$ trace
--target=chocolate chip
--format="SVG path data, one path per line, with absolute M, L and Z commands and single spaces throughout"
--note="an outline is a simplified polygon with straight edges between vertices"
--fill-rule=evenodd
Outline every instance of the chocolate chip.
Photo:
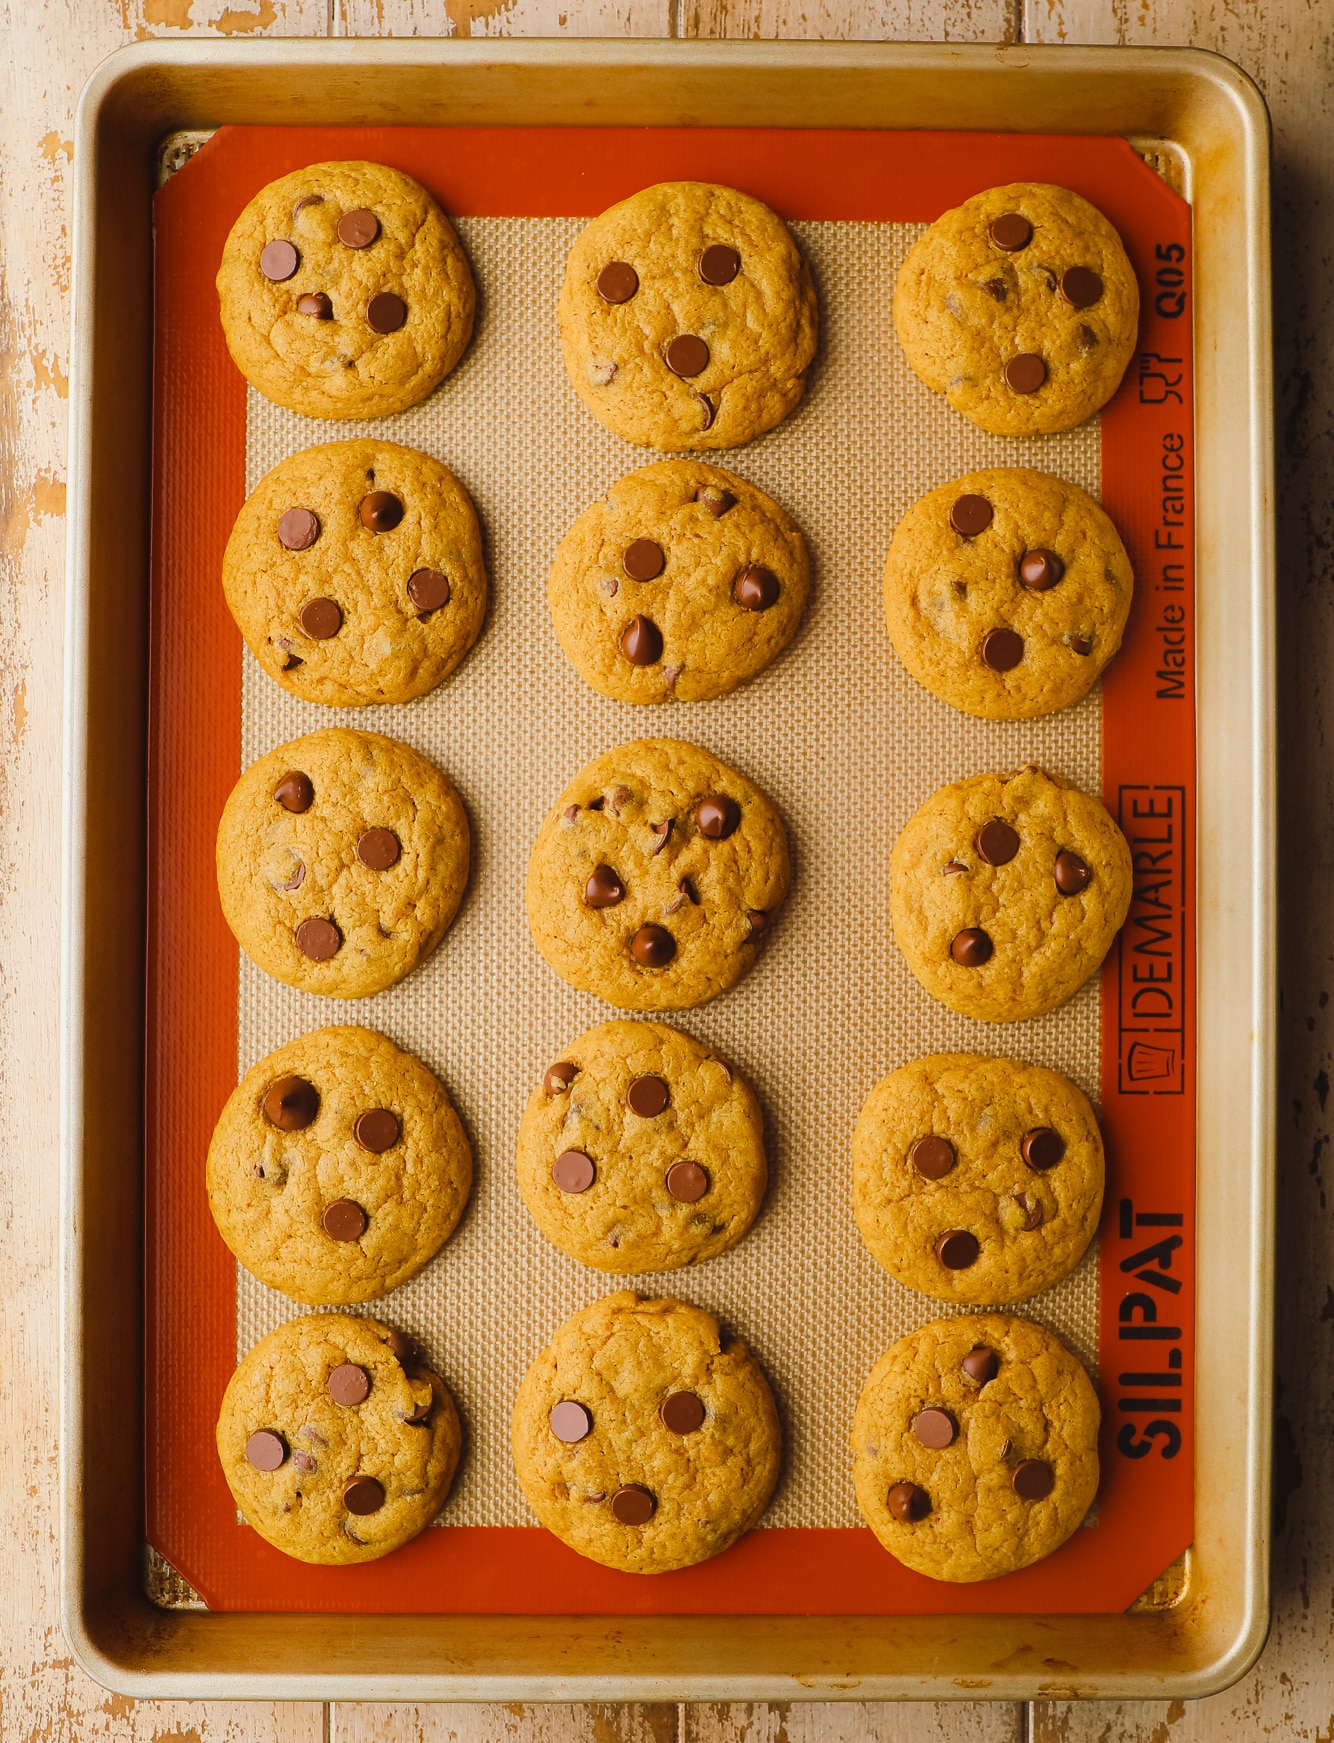
M 931 1501 L 925 1490 L 913 1483 L 904 1481 L 896 1484 L 888 1492 L 887 1505 L 892 1517 L 904 1523 L 915 1523 L 926 1517 L 931 1511 Z
M 927 1135 L 916 1139 L 909 1152 L 909 1160 L 920 1176 L 926 1179 L 935 1180 L 942 1178 L 956 1165 L 956 1153 L 954 1147 L 949 1141 L 936 1135 Z
M 1025 552 L 1018 566 L 1021 583 L 1027 588 L 1034 591 L 1044 591 L 1056 585 L 1063 577 L 1065 566 L 1061 558 L 1049 550 L 1038 548 Z
M 368 1224 L 368 1219 L 362 1207 L 350 1199 L 340 1199 L 331 1203 L 325 1210 L 321 1219 L 324 1230 L 333 1239 L 340 1242 L 355 1242 L 364 1234 Z
M 1033 236 L 1033 227 L 1030 221 L 1020 214 L 1011 212 L 997 217 L 989 227 L 990 238 L 994 245 L 1006 252 L 1017 252 L 1027 247 Z
M 1068 850 L 1062 850 L 1056 857 L 1053 874 L 1058 890 L 1064 895 L 1078 894 L 1087 887 L 1092 877 L 1092 870 L 1081 857 Z
M 607 303 L 617 305 L 627 302 L 636 294 L 639 284 L 637 273 L 631 265 L 622 261 L 613 261 L 604 266 L 598 276 L 596 286 L 599 296 Z
M 665 556 L 661 548 L 655 541 L 645 538 L 637 538 L 628 545 L 622 555 L 622 567 L 627 577 L 635 581 L 646 582 L 660 576 L 665 566 Z
M 380 533 L 392 530 L 400 524 L 404 514 L 404 505 L 399 497 L 389 491 L 377 490 L 368 494 L 360 503 L 359 514 L 362 525 L 375 532 Z
M 1008 299 L 1008 286 L 1002 278 L 995 278 L 983 282 L 982 288 L 998 302 L 1003 303 Z
M 965 537 L 976 537 L 991 525 L 994 512 L 989 500 L 978 494 L 965 494 L 956 499 L 950 510 L 950 523 L 956 532 Z
M 386 1340 L 391 1351 L 402 1366 L 407 1367 L 416 1365 L 418 1361 L 418 1352 L 414 1341 L 397 1328 L 389 1327 Z
M 633 1526 L 645 1525 L 653 1516 L 658 1504 L 649 1490 L 638 1484 L 626 1484 L 617 1489 L 611 1498 L 611 1509 L 616 1519 L 623 1524 Z
M 1003 865 L 1011 861 L 1019 851 L 1020 837 L 1011 826 L 1001 820 L 992 820 L 983 826 L 975 840 L 976 851 L 984 862 L 994 867 Z
M 976 1260 L 980 1251 L 978 1240 L 971 1232 L 957 1229 L 947 1231 L 939 1237 L 935 1249 L 937 1258 L 950 1270 L 968 1269 Z
M 624 898 L 625 888 L 615 871 L 604 863 L 595 867 L 586 884 L 584 894 L 585 903 L 590 907 L 599 909 L 615 905 Z
M 591 1412 L 581 1403 L 571 1400 L 560 1400 L 550 1408 L 548 1420 L 551 1431 L 558 1439 L 567 1444 L 578 1444 L 591 1433 L 593 1424 Z
M 1012 629 L 998 628 L 989 632 L 982 642 L 981 655 L 984 664 L 996 672 L 1004 672 L 1013 669 L 1023 657 L 1024 643 L 1019 634 Z
M 337 635 L 342 627 L 343 615 L 340 606 L 332 599 L 321 597 L 306 602 L 300 609 L 299 620 L 302 629 L 310 638 L 321 640 L 330 639 Z
M 1047 368 L 1042 358 L 1035 354 L 1017 354 L 1005 364 L 1004 375 L 1007 384 L 1015 393 L 1027 395 L 1039 390 L 1047 378 Z
M 671 1393 L 662 1402 L 659 1408 L 659 1417 L 668 1430 L 678 1435 L 686 1435 L 697 1431 L 703 1424 L 706 1412 L 703 1402 L 692 1392 L 683 1390 Z
M 665 351 L 665 358 L 668 368 L 679 377 L 692 378 L 702 373 L 708 365 L 710 357 L 709 348 L 703 339 L 695 335 L 683 334 L 675 337 L 668 344 Z
M 434 1396 L 430 1402 L 415 1407 L 412 1412 L 401 1418 L 406 1425 L 421 1425 L 427 1422 L 434 1407 L 435 1402 Z
M 1021 1461 L 1014 1470 L 1011 1481 L 1014 1492 L 1022 1500 L 1033 1502 L 1043 1499 L 1052 1492 L 1054 1485 L 1054 1474 L 1049 1464 L 1042 1460 L 1031 1459 Z
M 397 294 L 381 291 L 369 300 L 366 311 L 366 320 L 372 330 L 382 335 L 390 334 L 402 328 L 407 319 L 407 308 L 405 303 Z
M 1082 657 L 1089 655 L 1092 650 L 1092 643 L 1090 639 L 1077 635 L 1071 635 L 1068 639 L 1068 645 L 1073 652 Z
M 1084 309 L 1094 305 L 1102 298 L 1104 288 L 1102 279 L 1096 271 L 1086 267 L 1077 266 L 1069 269 L 1062 275 L 1060 282 L 1060 294 L 1065 301 L 1076 309 Z
M 997 1352 L 985 1346 L 976 1346 L 962 1358 L 960 1366 L 965 1375 L 980 1385 L 984 1385 L 996 1377 L 999 1370 L 1000 1360 Z
M 630 946 L 633 957 L 640 965 L 651 968 L 665 967 L 676 954 L 675 940 L 666 928 L 650 923 L 640 927 L 633 936 Z
M 695 396 L 700 404 L 704 414 L 704 431 L 710 429 L 716 416 L 716 409 L 711 399 L 703 393 L 697 393 Z
M 260 258 L 260 268 L 265 277 L 274 282 L 281 282 L 290 279 L 296 271 L 299 263 L 298 251 L 289 240 L 271 240 L 263 249 Z
M 673 826 L 673 819 L 667 819 L 661 825 L 652 826 L 655 838 L 648 851 L 650 856 L 656 856 L 665 846 L 671 834 Z
M 297 1075 L 288 1075 L 275 1080 L 266 1093 L 262 1105 L 266 1120 L 277 1129 L 290 1132 L 304 1129 L 313 1123 L 318 1115 L 320 1100 L 316 1087 L 304 1078 Z
M 742 570 L 735 580 L 733 592 L 736 602 L 743 610 L 761 612 L 769 609 L 779 600 L 780 584 L 776 575 L 764 566 L 752 565 Z
M 363 1111 L 358 1117 L 354 1125 L 354 1137 L 360 1148 L 373 1154 L 382 1154 L 398 1143 L 401 1135 L 401 1127 L 398 1118 L 391 1110 L 382 1107 Z
M 741 261 L 738 250 L 726 245 L 714 244 L 705 248 L 699 257 L 698 266 L 699 277 L 706 283 L 715 286 L 723 286 L 733 281 L 740 271 Z
M 1099 342 L 1097 334 L 1090 326 L 1084 323 L 1080 323 L 1076 330 L 1076 336 L 1081 350 L 1087 351 L 1096 347 Z
M 1015 1195 L 1015 1202 L 1023 1214 L 1024 1220 L 1020 1227 L 1028 1233 L 1042 1225 L 1043 1217 L 1041 1205 L 1024 1193 Z
M 316 193 L 310 193 L 300 197 L 293 205 L 293 217 L 305 207 L 324 203 L 324 195 Z
M 560 1062 L 549 1067 L 543 1078 L 543 1086 L 547 1096 L 554 1096 L 566 1092 L 578 1073 L 578 1067 L 568 1062 Z
M 328 961 L 336 955 L 342 943 L 341 933 L 334 923 L 322 917 L 312 917 L 302 921 L 296 928 L 294 936 L 297 946 L 308 959 L 317 962 Z
M 423 613 L 432 612 L 448 604 L 451 596 L 451 588 L 447 577 L 438 571 L 427 569 L 418 569 L 410 576 L 407 585 L 407 593 L 413 604 Z
M 709 485 L 702 485 L 696 490 L 695 500 L 703 504 L 715 518 L 720 518 L 736 505 L 737 499 L 729 490 Z
M 328 1376 L 326 1384 L 329 1394 L 337 1404 L 346 1407 L 353 1407 L 363 1402 L 369 1394 L 371 1381 L 365 1369 L 354 1363 L 346 1362 L 334 1368 Z
M 323 292 L 305 293 L 298 299 L 297 311 L 306 316 L 322 321 L 330 320 L 333 316 L 333 306 L 330 298 Z
M 950 861 L 942 869 L 942 875 L 954 875 L 968 872 L 968 867 L 960 862 L 956 861 Z
M 268 1430 L 258 1430 L 248 1438 L 245 1448 L 245 1456 L 255 1469 L 269 1473 L 281 1467 L 287 1456 L 288 1449 L 284 1440 L 278 1433 Z
M 1026 1164 L 1035 1171 L 1045 1171 L 1057 1165 L 1063 1158 L 1066 1147 L 1064 1139 L 1052 1128 L 1042 1127 L 1029 1130 L 1021 1141 L 1021 1153 Z
M 944 1449 L 951 1445 L 957 1434 L 957 1424 L 949 1412 L 936 1408 L 927 1408 L 918 1413 L 912 1421 L 912 1431 L 921 1444 L 934 1450 Z
M 584 1152 L 572 1149 L 562 1152 L 555 1160 L 552 1170 L 552 1179 L 562 1192 L 576 1194 L 584 1192 L 592 1185 L 595 1178 L 595 1170 L 593 1162 Z
M 652 1118 L 663 1112 L 669 1104 L 670 1094 L 668 1086 L 662 1078 L 654 1075 L 642 1075 L 633 1079 L 628 1088 L 626 1098 L 630 1109 L 642 1118 Z
M 292 1455 L 294 1466 L 300 1471 L 306 1474 L 314 1472 L 317 1468 L 317 1461 L 309 1454 L 302 1450 L 298 1449 Z
M 358 860 L 369 869 L 382 872 L 392 867 L 401 857 L 401 844 L 393 831 L 380 827 L 374 827 L 361 833 L 357 841 L 356 852 Z
M 666 1176 L 666 1185 L 670 1195 L 680 1203 L 695 1203 L 709 1191 L 710 1177 L 703 1167 L 691 1161 L 680 1161 L 672 1165 Z
M 768 925 L 768 915 L 763 911 L 750 909 L 747 913 L 747 918 L 752 938 L 756 937 L 765 931 Z
M 320 522 L 313 512 L 305 508 L 296 507 L 286 510 L 278 521 L 277 532 L 280 541 L 287 550 L 300 551 L 309 548 L 319 536 Z
M 358 208 L 343 214 L 337 225 L 337 235 L 344 245 L 354 249 L 362 249 L 373 243 L 380 233 L 379 221 L 373 211 L 363 208 Z
M 740 806 L 736 800 L 727 795 L 710 795 L 702 800 L 696 810 L 696 821 L 701 833 L 710 840 L 721 840 L 730 837 L 739 826 L 741 818 Z
M 976 968 L 985 964 L 992 957 L 994 946 L 990 937 L 982 928 L 966 928 L 957 933 L 951 943 L 951 955 L 954 961 L 965 967 Z
M 638 614 L 631 621 L 620 638 L 620 647 L 626 658 L 635 666 L 644 667 L 652 665 L 661 659 L 663 651 L 663 637 L 656 625 L 644 615 Z
M 383 1485 L 374 1477 L 358 1476 L 347 1479 L 342 1488 L 343 1502 L 348 1511 L 359 1516 L 373 1514 L 383 1506 L 386 1498 Z
M 313 785 L 308 775 L 300 771 L 290 771 L 280 779 L 274 790 L 273 798 L 289 812 L 301 814 L 310 808 L 314 796 Z

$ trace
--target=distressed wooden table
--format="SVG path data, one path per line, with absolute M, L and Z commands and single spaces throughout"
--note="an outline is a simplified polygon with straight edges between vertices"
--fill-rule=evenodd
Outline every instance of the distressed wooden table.
M 0 71 L 0 603 L 0 1505 L 7 1540 L 0 1583 L 0 1740 L 143 1739 L 145 1743 L 412 1743 L 861 1743 L 865 1740 L 1008 1743 L 1222 1743 L 1271 1737 L 1325 1743 L 1334 1735 L 1334 1507 L 1320 1502 L 1334 1484 L 1334 1225 L 1325 1186 L 1334 960 L 1334 783 L 1329 778 L 1334 609 L 1334 14 L 1322 0 L 1183 0 L 1155 8 L 1141 0 L 239 0 L 4 0 Z M 72 115 L 81 84 L 99 59 L 128 40 L 176 33 L 273 35 L 512 34 L 1190 44 L 1218 50 L 1247 68 L 1269 99 L 1275 125 L 1275 307 L 1278 350 L 1282 959 L 1281 980 L 1278 1391 L 1273 1633 L 1258 1666 L 1228 1693 L 1200 1703 L 910 1705 L 401 1707 L 256 1703 L 136 1703 L 96 1687 L 69 1658 L 57 1617 L 57 1009 L 61 674 Z

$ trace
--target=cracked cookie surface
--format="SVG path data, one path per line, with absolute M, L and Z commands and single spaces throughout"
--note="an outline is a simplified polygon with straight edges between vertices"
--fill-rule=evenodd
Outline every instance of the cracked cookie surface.
M 476 294 L 471 271 L 453 228 L 433 197 L 416 180 L 382 163 L 351 160 L 313 164 L 269 183 L 243 209 L 227 238 L 216 280 L 222 324 L 231 356 L 247 380 L 266 398 L 299 414 L 328 418 L 385 416 L 416 404 L 430 394 L 459 360 L 472 333 Z
M 1063 1003 L 1099 968 L 1125 918 L 1132 893 L 1131 854 L 1124 835 L 1100 801 L 1032 766 L 1006 774 L 985 774 L 941 788 L 919 808 L 900 833 L 891 856 L 891 909 L 895 940 L 915 976 L 932 996 L 959 1013 L 991 1022 L 1015 1021 L 1043 1014 Z
M 430 1523 L 446 1499 L 458 1463 L 462 1436 L 455 1404 L 442 1380 L 419 1362 L 407 1338 L 380 1321 L 341 1313 L 304 1316 L 281 1326 L 246 1353 L 225 1390 L 216 1431 L 217 1452 L 231 1492 L 247 1523 L 279 1551 L 307 1563 L 345 1565 L 373 1561 L 404 1545 Z
M 238 514 L 223 560 L 223 584 L 229 608 L 252 653 L 269 676 L 294 695 L 319 703 L 349 706 L 406 701 L 429 692 L 453 671 L 476 640 L 486 613 L 488 588 L 479 524 L 469 495 L 447 467 L 424 453 L 376 438 L 317 445 L 280 462 L 258 485 Z
M 292 741 L 261 757 L 241 776 L 227 802 L 218 827 L 216 854 L 219 894 L 228 924 L 247 955 L 265 972 L 300 990 L 341 998 L 366 997 L 395 983 L 435 948 L 456 912 L 469 873 L 470 833 L 464 808 L 448 778 L 409 746 L 383 735 L 332 727 Z
M 301 1036 L 264 1057 L 246 1073 L 218 1119 L 207 1157 L 207 1197 L 220 1234 L 238 1260 L 265 1284 L 306 1305 L 337 1305 L 381 1297 L 419 1271 L 452 1234 L 467 1201 L 472 1179 L 472 1157 L 466 1134 L 443 1086 L 422 1062 L 370 1028 L 333 1025 Z
M 915 374 L 969 420 L 991 433 L 1021 435 L 1069 430 L 1098 411 L 1115 392 L 1133 353 L 1138 331 L 1139 294 L 1137 280 L 1118 233 L 1101 212 L 1073 191 L 1048 183 L 1016 183 L 985 190 L 944 214 L 917 240 L 900 269 L 893 303 L 899 341 Z
M 755 675 L 779 654 L 797 630 L 809 591 L 810 565 L 801 532 L 772 498 L 728 471 L 698 461 L 670 460 L 640 469 L 619 480 L 576 521 L 559 546 L 548 580 L 548 598 L 560 645 L 588 684 L 604 695 L 634 704 L 702 700 L 722 695 Z
M 607 209 L 584 230 L 570 251 L 559 303 L 559 327 L 566 368 L 575 391 L 601 423 L 628 440 L 668 451 L 734 448 L 776 425 L 799 403 L 816 346 L 819 314 L 809 269 L 787 225 L 762 202 L 736 189 L 699 181 L 656 184 Z
M 854 1211 L 860 1234 L 874 1257 L 897 1281 L 941 1300 L 973 1305 L 1014 1303 L 1050 1287 L 1074 1269 L 1096 1230 L 1103 1198 L 1104 1153 L 1093 1110 L 1083 1092 L 1059 1073 L 1013 1060 L 949 1053 L 918 1059 L 890 1074 L 871 1091 L 859 1115 L 852 1142 Z
M 883 575 L 886 620 L 895 649 L 912 676 L 935 696 L 972 715 L 990 719 L 1025 719 L 1068 707 L 1086 694 L 1120 647 L 1133 592 L 1132 568 L 1116 528 L 1093 498 L 1064 480 L 1026 468 L 995 468 L 968 474 L 925 495 L 906 512 L 894 534 Z
M 582 1556 L 627 1572 L 656 1573 L 694 1565 L 726 1549 L 761 1517 L 778 1478 L 781 1438 L 776 1409 L 764 1374 L 743 1343 L 722 1340 L 716 1319 L 702 1310 L 673 1299 L 642 1300 L 626 1290 L 600 1300 L 567 1320 L 525 1374 L 511 1417 L 515 1469 L 526 1499 L 541 1523 Z
M 1052 1334 L 1030 1321 L 1007 1314 L 962 1315 L 930 1324 L 892 1344 L 873 1369 L 857 1403 L 851 1439 L 857 1504 L 883 1547 L 912 1570 L 941 1581 L 972 1582 L 1014 1572 L 1052 1553 L 1077 1529 L 1093 1501 L 1099 1480 L 1097 1441 L 1100 1417 L 1097 1395 L 1083 1367 Z
M 589 1031 L 563 1048 L 529 1099 L 520 1127 L 516 1158 L 519 1185 L 529 1212 L 552 1244 L 579 1261 L 603 1271 L 628 1274 L 672 1269 L 705 1261 L 737 1243 L 759 1211 L 767 1180 L 761 1109 L 747 1084 L 710 1049 L 663 1023 L 614 1019 Z
M 531 935 L 548 964 L 569 983 L 629 1010 L 662 1011 L 698 1006 L 733 984 L 750 967 L 788 889 L 790 869 L 785 829 L 775 808 L 754 785 L 709 753 L 683 741 L 658 738 L 629 742 L 593 760 L 569 784 L 542 824 L 527 867 L 526 900 Z

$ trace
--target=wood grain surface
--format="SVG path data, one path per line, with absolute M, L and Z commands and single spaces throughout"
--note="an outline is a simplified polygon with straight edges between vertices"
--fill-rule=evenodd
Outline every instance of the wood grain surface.
M 1323 1499 L 1334 1487 L 1334 1230 L 1326 1190 L 1334 937 L 1334 783 L 1329 778 L 1334 622 L 1334 17 L 1323 0 L 980 0 L 236 0 L 0 0 L 0 340 L 6 389 L 0 401 L 0 1108 L 0 1513 L 9 1533 L 0 1581 L 0 1743 L 95 1739 L 189 1743 L 741 1743 L 1022 1743 L 1225 1743 L 1278 1738 L 1327 1743 L 1334 1729 L 1334 1512 Z M 1229 55 L 1252 74 L 1269 100 L 1275 125 L 1275 310 L 1278 335 L 1282 984 L 1276 1520 L 1273 1633 L 1258 1666 L 1230 1692 L 1199 1703 L 890 1705 L 433 1707 L 259 1703 L 137 1703 L 96 1687 L 70 1659 L 57 1616 L 57 1014 L 60 736 L 72 117 L 81 84 L 100 58 L 128 40 L 179 34 L 449 34 L 791 37 L 1194 44 Z

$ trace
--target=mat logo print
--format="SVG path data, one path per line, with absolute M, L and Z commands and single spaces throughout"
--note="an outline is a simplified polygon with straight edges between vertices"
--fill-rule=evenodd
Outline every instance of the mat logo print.
M 1118 1304 L 1118 1342 L 1172 1345 L 1160 1357 L 1156 1350 L 1146 1351 L 1143 1367 L 1118 1373 L 1117 1413 L 1149 1417 L 1148 1422 L 1126 1421 L 1116 1432 L 1116 1447 L 1126 1457 L 1137 1461 L 1157 1449 L 1163 1459 L 1173 1459 L 1182 1445 L 1181 1429 L 1172 1418 L 1182 1414 L 1185 1379 L 1181 1326 L 1159 1320 L 1160 1302 L 1169 1313 L 1182 1290 L 1182 1278 L 1173 1274 L 1173 1257 L 1184 1246 L 1184 1236 L 1179 1232 L 1185 1219 L 1180 1211 L 1137 1211 L 1130 1197 L 1119 1200 L 1117 1233 L 1120 1242 L 1133 1242 L 1137 1249 L 1120 1260 L 1120 1271 L 1144 1287 L 1131 1289 Z M 1122 1359 L 1134 1360 L 1136 1352 L 1121 1352 Z
M 1118 961 L 1118 1048 L 1120 1093 L 1142 1095 L 1181 1095 L 1185 1093 L 1186 971 L 1186 790 L 1180 785 L 1122 785 L 1119 790 L 1119 820 L 1131 848 L 1134 883 L 1129 913 L 1122 931 Z

